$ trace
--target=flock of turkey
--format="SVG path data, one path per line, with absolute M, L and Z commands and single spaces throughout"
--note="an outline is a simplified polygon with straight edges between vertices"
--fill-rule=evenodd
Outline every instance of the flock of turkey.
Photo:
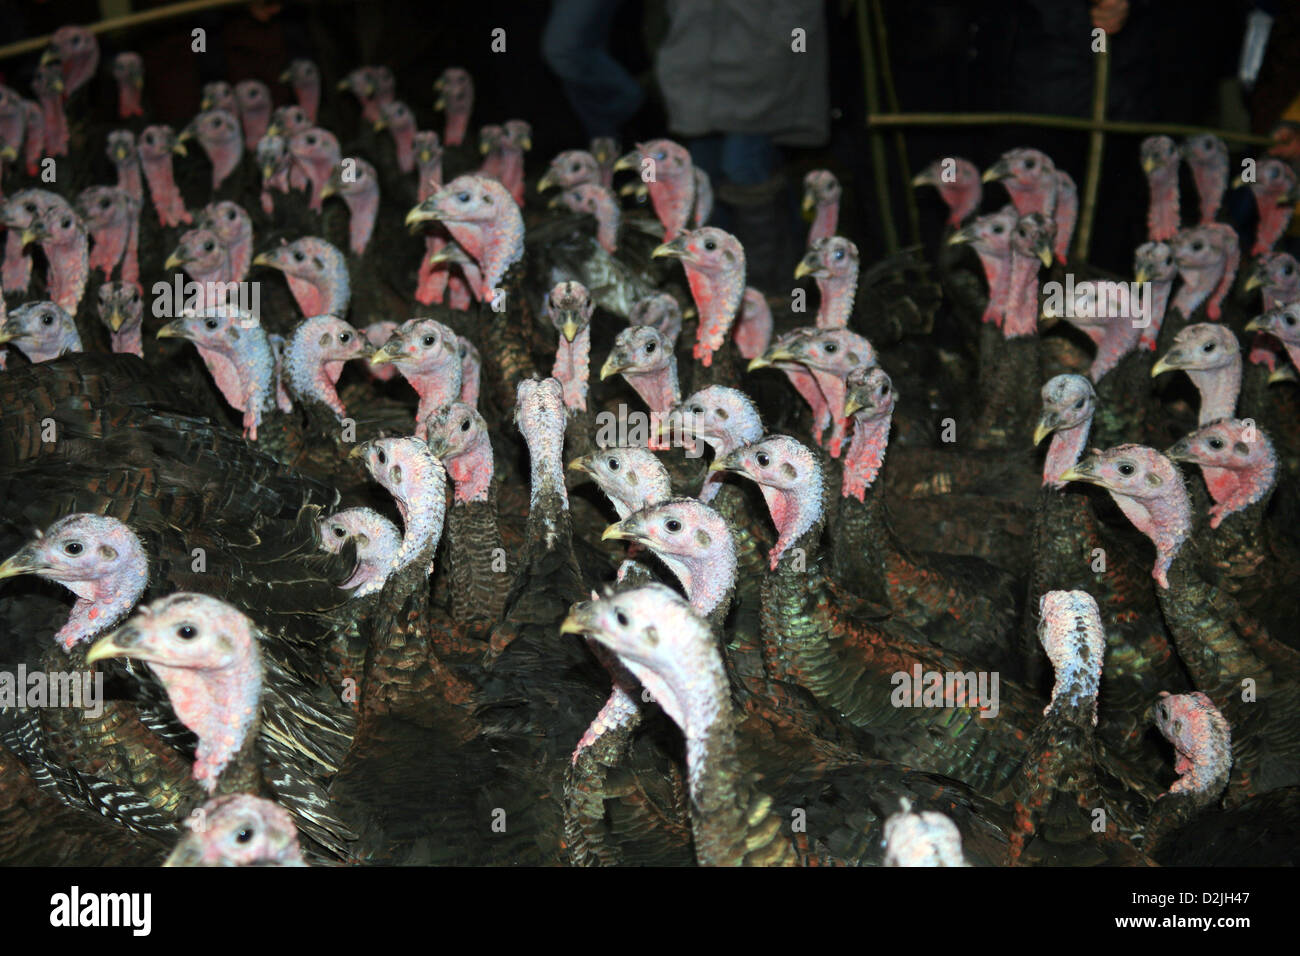
M 841 187 L 829 171 L 808 173 L 803 200 L 813 225 L 788 298 L 746 289 L 744 248 L 710 220 L 710 183 L 680 144 L 660 138 L 624 154 L 609 140 L 557 155 L 538 180 L 527 177 L 528 122 L 472 127 L 473 81 L 463 69 L 445 70 L 434 103 L 404 104 L 386 67 L 359 67 L 334 87 L 305 59 L 284 70 L 291 106 L 258 81 L 209 84 L 200 113 L 181 131 L 150 123 L 141 57 L 122 51 L 105 70 L 89 30 L 59 29 L 25 96 L 0 86 L 5 229 L 0 379 L 0 860 L 12 864 L 652 864 L 1125 865 L 1295 862 L 1300 804 L 1300 659 L 1295 628 L 1300 460 L 1300 268 L 1276 244 L 1296 198 L 1295 173 L 1279 160 L 1260 159 L 1248 179 L 1259 213 L 1249 256 L 1217 216 L 1231 164 L 1218 138 L 1147 139 L 1139 157 L 1151 184 L 1150 240 L 1135 251 L 1133 314 L 1042 307 L 1049 284 L 1117 281 L 1070 257 L 1076 188 L 1041 151 L 1014 149 L 987 171 L 947 156 L 918 176 L 951 210 L 935 262 L 910 251 L 870 266 L 836 229 Z M 57 674 L 100 674 L 101 706 L 57 706 Z

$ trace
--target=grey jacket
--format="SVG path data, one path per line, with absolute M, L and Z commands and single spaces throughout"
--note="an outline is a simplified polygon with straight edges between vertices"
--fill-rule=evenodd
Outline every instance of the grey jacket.
M 770 133 L 778 143 L 796 146 L 816 146 L 827 142 L 829 131 L 828 42 L 823 0 L 666 0 L 671 25 L 655 57 L 655 72 L 666 102 L 671 132 L 684 138 L 717 133 Z M 794 52 L 795 29 L 803 29 L 804 52 Z

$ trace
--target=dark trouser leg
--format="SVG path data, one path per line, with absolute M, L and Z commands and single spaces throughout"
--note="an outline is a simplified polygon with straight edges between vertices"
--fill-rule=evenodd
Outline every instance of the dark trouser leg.
M 644 91 L 623 66 L 608 53 L 609 34 L 621 0 L 554 0 L 551 12 L 542 36 L 542 54 L 547 63 L 562 81 L 569 102 L 582 123 L 589 139 L 601 136 L 618 137 L 622 125 L 637 111 L 644 99 Z

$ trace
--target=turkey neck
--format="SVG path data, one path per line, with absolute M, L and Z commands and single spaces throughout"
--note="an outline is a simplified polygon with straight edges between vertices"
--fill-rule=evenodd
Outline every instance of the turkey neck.
M 168 227 L 191 223 L 192 218 L 184 205 L 184 201 L 174 180 L 171 154 L 169 152 L 155 158 L 141 158 L 141 167 L 149 187 L 150 194 L 162 225 Z
M 306 115 L 309 124 L 315 124 L 319 107 L 320 91 L 319 82 L 310 82 L 294 85 L 294 93 L 298 104 L 303 110 Z
M 353 195 L 345 194 L 344 198 L 350 210 L 349 237 L 349 247 L 358 257 L 364 254 L 373 233 L 379 207 L 379 198 L 377 190 L 369 189 L 362 193 Z
M 350 301 L 350 278 L 342 256 L 332 259 L 319 284 L 308 280 L 295 277 L 286 273 L 287 282 L 305 318 L 326 314 L 346 317 Z
M 322 361 L 319 348 L 311 340 L 312 332 L 294 335 L 286 349 L 285 364 L 290 386 L 296 397 L 303 401 L 323 405 L 331 411 L 335 420 L 341 421 L 347 410 L 338 396 L 336 386 L 345 362 L 340 360 Z
M 1003 325 L 1003 336 L 1010 338 L 1033 335 L 1036 331 L 1039 311 L 1037 274 L 1041 263 L 1037 258 L 1013 251 L 1008 278 L 1006 315 Z
M 851 316 L 856 295 L 859 265 L 855 264 L 842 275 L 816 279 L 820 294 L 820 308 L 815 321 L 817 328 L 839 328 L 846 327 Z
M 1008 295 L 1010 287 L 1010 276 L 1011 262 L 1009 250 L 997 252 L 977 248 L 976 252 L 982 264 L 988 286 L 988 299 L 982 321 L 1002 326 L 1008 307 Z
M 1225 366 L 1207 370 L 1187 369 L 1187 374 L 1200 393 L 1201 404 L 1197 423 L 1202 426 L 1224 418 L 1233 418 L 1241 385 L 1242 369 L 1241 355 L 1238 351 Z
M 5 292 L 25 292 L 29 284 L 32 267 L 32 258 L 25 253 L 21 236 L 21 229 L 10 226 L 6 238 L 3 268 L 3 284 Z
M 137 156 L 133 154 L 116 165 L 117 179 L 117 186 L 125 191 L 138 202 L 143 202 L 143 186 L 141 178 L 141 167 Z
M 244 778 L 255 757 L 255 741 L 260 728 L 260 707 L 264 676 L 263 665 L 255 642 L 237 650 L 234 663 L 220 672 L 213 673 L 150 663 L 151 667 L 165 684 L 176 716 L 199 737 L 193 776 L 210 795 L 216 792 L 219 784 L 225 792 L 246 788 L 247 782 Z
M 692 169 L 687 169 L 681 176 L 661 177 L 647 185 L 650 199 L 656 216 L 664 227 L 663 242 L 669 242 L 685 229 L 694 200 L 694 175 Z
M 653 412 L 666 417 L 680 401 L 680 390 L 678 382 L 676 355 L 670 355 L 663 367 L 647 372 L 623 372 L 624 378 Z
M 1065 484 L 1060 477 L 1064 471 L 1076 464 L 1086 447 L 1092 423 L 1092 416 L 1089 417 L 1072 428 L 1054 430 L 1043 470 L 1043 485 L 1058 489 L 1064 488 Z
M 1223 260 L 1217 260 L 1213 263 L 1202 267 L 1180 267 L 1179 272 L 1182 282 L 1178 292 L 1173 298 L 1172 307 L 1178 310 L 1188 322 L 1197 309 L 1208 300 L 1222 276 L 1226 265 Z
M 498 509 L 495 492 L 489 490 L 483 500 L 458 501 L 452 506 L 447 519 L 448 548 L 447 553 L 451 582 L 452 617 L 458 621 L 476 620 L 495 623 L 502 616 L 509 583 L 508 569 L 504 563 L 505 552 L 498 524 Z
M 807 246 L 811 247 L 816 240 L 835 236 L 838 225 L 839 199 L 828 202 L 820 202 L 816 204 L 814 219 L 810 227 Z
M 618 235 L 621 222 L 621 211 L 610 194 L 602 193 L 597 200 L 595 214 L 595 219 L 597 227 L 596 235 L 597 241 L 605 251 L 612 255 L 617 251 Z
M 121 562 L 120 569 L 110 576 L 90 581 L 60 582 L 78 598 L 68 620 L 55 635 L 55 639 L 65 652 L 71 652 L 73 648 L 120 622 L 136 604 L 144 590 L 148 577 L 147 559 L 137 542 L 133 542 Z
M 589 377 L 590 326 L 579 329 L 571 342 L 561 334 L 551 375 L 561 382 L 565 407 L 571 410 L 586 411 Z
M 687 280 L 698 312 L 697 340 L 694 350 L 695 357 L 706 367 L 712 364 L 713 353 L 722 348 L 741 305 L 744 293 L 745 270 L 743 261 L 736 267 L 718 275 L 702 272 L 688 263 L 686 269 Z
M 116 332 L 111 333 L 111 348 L 114 353 L 130 353 L 143 358 L 142 337 L 142 325 L 140 321 L 136 320 L 127 322 Z
M 76 316 L 89 274 L 88 242 L 84 232 L 78 231 L 72 239 L 53 247 L 43 245 L 50 265 L 49 290 L 50 298 L 70 315 Z
M 1191 164 L 1194 182 L 1199 197 L 1200 223 L 1205 224 L 1215 222 L 1222 198 L 1227 186 L 1227 176 L 1226 167 L 1222 169 L 1202 163 Z
M 1161 280 L 1150 280 L 1152 313 L 1150 323 L 1145 329 L 1140 330 L 1139 339 L 1139 346 L 1149 351 L 1154 351 L 1157 347 L 1157 341 L 1169 304 L 1173 281 L 1172 278 Z
M 470 115 L 469 109 L 448 109 L 445 115 L 445 122 L 443 138 L 444 144 L 448 146 L 459 146 L 463 144 L 467 134 Z
M 1147 178 L 1150 195 L 1150 202 L 1147 216 L 1148 238 L 1155 241 L 1167 241 L 1173 238 L 1180 226 L 1179 209 L 1178 176 L 1178 165 L 1175 164 L 1154 168 Z

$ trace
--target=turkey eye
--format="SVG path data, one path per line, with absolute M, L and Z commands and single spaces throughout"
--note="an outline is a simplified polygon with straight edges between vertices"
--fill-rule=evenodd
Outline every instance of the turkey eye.
M 425 335 L 422 340 L 422 344 L 426 347 L 432 347 L 436 341 L 436 337 L 432 335 Z
M 665 522 L 665 528 L 670 532 L 675 533 L 681 530 L 682 526 L 681 522 L 677 519 L 670 519 Z
M 100 209 L 107 209 L 111 204 L 109 200 L 105 198 L 100 200 L 99 205 Z
M 144 141 L 151 145 L 154 143 L 155 139 L 154 135 L 152 133 L 144 135 Z
M 460 429 L 462 432 L 466 432 L 470 430 L 470 421 L 467 417 L 461 424 Z
M 387 457 L 385 452 L 382 449 L 377 452 L 376 457 L 379 464 L 383 465 L 387 463 Z
M 463 204 L 470 202 L 470 194 L 467 192 L 461 192 L 456 197 L 457 201 Z
M 47 314 L 42 317 L 41 321 L 42 325 L 48 326 L 53 324 L 53 316 Z
M 134 302 L 138 300 L 140 295 L 139 291 L 133 289 L 131 293 L 130 301 Z
M 302 262 L 305 258 L 303 253 L 300 251 L 294 251 L 293 256 L 294 260 L 298 262 Z
M 64 547 L 65 554 L 66 553 L 73 556 L 79 555 L 83 550 L 83 545 L 79 542 L 74 541 L 67 543 Z
M 217 328 L 218 324 L 215 318 L 209 318 L 204 323 L 205 327 L 210 330 L 214 330 Z
M 27 202 L 23 207 L 26 212 L 34 214 L 38 210 L 35 204 L 31 202 Z
M 210 241 L 204 243 L 203 250 L 206 252 L 211 252 L 214 248 L 214 243 Z
M 656 342 L 649 342 L 646 346 L 645 350 L 647 354 L 651 354 L 655 352 L 656 348 Z
M 1081 398 L 1073 406 L 1075 410 L 1082 409 L 1085 403 L 1085 399 Z
M 1294 325 L 1296 321 L 1295 317 L 1289 314 L 1283 316 L 1285 324 L 1290 326 Z
M 245 827 L 236 833 L 236 841 L 241 844 L 245 844 L 250 842 L 254 836 L 254 832 L 251 828 Z
M 72 223 L 70 219 L 64 218 L 60 224 L 63 229 L 67 229 L 71 227 Z
M 1125 463 L 1118 466 L 1118 471 L 1125 476 L 1131 476 L 1135 471 L 1134 465 Z
M 762 467 L 767 467 L 770 463 L 770 457 L 765 453 L 760 452 L 756 456 L 756 462 Z
M 832 342 L 825 344 L 824 348 L 825 352 L 829 354 L 833 354 L 837 352 L 838 348 L 836 344 Z
M 1208 443 L 1211 448 L 1216 450 L 1220 450 L 1224 447 L 1224 443 L 1221 439 L 1213 438 Z
M 184 640 L 191 640 L 197 636 L 197 631 L 195 627 L 188 624 L 179 626 L 176 632 L 177 636 Z
M 616 614 L 616 620 L 621 627 L 627 627 L 629 622 L 625 613 L 619 610 Z
M 690 411 L 696 415 L 701 415 L 704 411 L 703 407 L 699 405 L 696 405 L 691 407 Z
M 576 173 L 580 171 L 580 164 L 575 161 L 575 162 L 571 164 L 570 168 L 572 172 Z
M 1216 346 L 1214 342 L 1208 342 L 1203 346 L 1202 351 L 1205 353 L 1209 353 L 1214 351 Z
M 305 142 L 309 145 L 316 145 L 317 141 L 317 136 L 311 135 L 305 138 Z
M 1204 244 L 1199 241 L 1193 243 L 1192 247 L 1194 251 L 1198 252 L 1204 250 Z
M 844 249 L 840 248 L 836 249 L 834 255 L 837 260 L 840 260 L 844 258 Z
M 882 395 L 886 395 L 890 393 L 891 388 L 890 384 L 887 383 L 882 385 L 880 391 Z
M 336 525 L 333 530 L 336 537 L 341 538 L 346 537 L 346 530 L 341 526 Z
M 1031 170 L 1036 168 L 1036 160 L 1030 159 L 1025 161 L 1025 168 Z
M 705 241 L 704 248 L 709 251 L 714 251 L 716 248 L 716 242 L 710 239 Z
M 1169 716 L 1169 712 L 1166 705 L 1162 705 L 1159 709 L 1160 715 L 1163 720 L 1168 720 Z
M 236 218 L 236 214 L 234 210 L 228 210 L 226 214 L 227 221 L 234 221 Z
M 1005 228 L 1001 225 L 996 225 L 992 227 L 992 232 L 997 235 L 1001 235 L 1005 232 Z

